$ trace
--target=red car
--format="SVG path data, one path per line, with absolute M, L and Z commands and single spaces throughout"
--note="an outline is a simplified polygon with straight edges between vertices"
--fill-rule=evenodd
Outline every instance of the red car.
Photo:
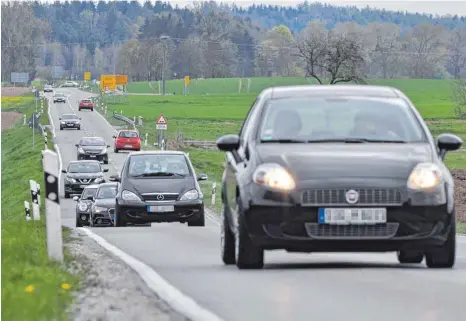
M 117 136 L 113 136 L 113 138 L 115 138 L 114 148 L 114 152 L 117 153 L 121 150 L 129 150 L 140 151 L 141 143 L 141 141 L 139 133 L 137 130 L 120 130 Z
M 84 99 L 80 101 L 78 110 L 81 111 L 83 109 L 90 109 L 92 112 L 94 108 L 94 104 L 91 99 Z

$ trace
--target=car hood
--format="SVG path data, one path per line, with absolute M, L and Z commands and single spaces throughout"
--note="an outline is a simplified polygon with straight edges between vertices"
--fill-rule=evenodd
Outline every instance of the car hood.
M 83 149 L 83 150 L 100 151 L 105 149 L 107 147 L 101 146 L 86 146 L 80 145 L 79 147 Z
M 100 173 L 68 173 L 67 172 L 66 177 L 70 178 L 87 179 L 92 178 L 103 177 L 103 172 L 98 172 Z
M 74 123 L 79 122 L 81 121 L 78 119 L 63 119 L 60 121 L 65 122 L 76 122 Z
M 432 151 L 430 145 L 426 144 L 344 144 L 314 144 L 261 144 L 256 147 L 261 163 L 275 162 L 285 167 L 301 180 L 333 178 L 407 178 L 416 164 L 420 162 L 432 162 Z
M 193 177 L 188 177 L 184 178 L 139 178 L 129 179 L 128 182 L 131 186 L 135 190 L 140 194 L 149 193 L 177 193 L 182 194 L 187 191 L 195 188 L 195 181 Z
M 115 207 L 116 202 L 114 197 L 110 199 L 96 199 L 94 203 L 95 206 L 98 206 L 107 208 L 111 208 Z

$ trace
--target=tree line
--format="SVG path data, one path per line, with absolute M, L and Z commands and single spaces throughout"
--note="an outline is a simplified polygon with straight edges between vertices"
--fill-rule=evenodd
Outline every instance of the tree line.
M 64 77 L 77 76 L 81 80 L 85 71 L 90 71 L 95 78 L 101 74 L 126 73 L 132 81 L 160 80 L 163 67 L 166 78 L 180 78 L 188 75 L 194 78 L 273 76 L 309 76 L 320 82 L 338 83 L 351 81 L 362 82 L 367 78 L 458 78 L 466 76 L 466 26 L 462 17 L 438 18 L 415 15 L 420 22 L 408 28 L 407 24 L 382 21 L 363 23 L 334 20 L 331 24 L 324 14 L 318 19 L 313 19 L 298 31 L 283 24 L 268 28 L 249 18 L 256 12 L 266 12 L 267 6 L 252 6 L 249 10 L 210 3 L 197 3 L 189 8 L 177 8 L 161 2 L 140 4 L 136 1 L 107 3 L 75 2 L 49 4 L 34 2 L 2 2 L 2 80 L 9 80 L 11 72 L 28 72 L 33 76 L 51 80 L 54 66 L 60 66 L 65 70 Z M 304 4 L 296 9 L 299 14 L 311 10 Z M 359 10 L 375 17 L 375 11 Z M 322 6 L 326 11 L 332 6 Z M 435 24 L 434 19 L 444 22 Z

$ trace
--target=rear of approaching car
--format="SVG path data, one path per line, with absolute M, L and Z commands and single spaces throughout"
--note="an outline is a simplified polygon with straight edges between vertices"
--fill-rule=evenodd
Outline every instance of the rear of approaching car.
M 80 101 L 78 109 L 80 112 L 83 109 L 87 109 L 93 111 L 94 107 L 94 103 L 93 102 L 91 99 L 84 99 Z
M 128 150 L 139 151 L 141 148 L 141 141 L 140 136 L 138 131 L 132 130 L 122 130 L 118 132 L 118 135 L 114 136 L 115 140 L 114 147 L 114 152 L 117 153 L 121 150 Z
M 152 222 L 182 222 L 192 226 L 204 226 L 204 204 L 198 181 L 207 179 L 206 175 L 195 176 L 194 170 L 187 156 L 182 152 L 167 152 L 139 152 L 131 153 L 128 157 L 123 168 L 121 177 L 110 177 L 121 182 L 119 191 L 116 200 L 115 226 L 124 226 L 128 223 L 141 224 Z
M 228 244 L 223 251 L 235 251 L 231 242 L 242 242 L 239 267 L 261 267 L 263 263 L 263 250 L 280 249 L 301 252 L 376 252 L 397 251 L 400 263 L 420 263 L 425 257 L 428 267 L 452 267 L 455 259 L 455 220 L 452 176 L 441 160 L 446 151 L 458 149 L 463 141 L 457 137 L 448 133 L 438 137 L 438 147 L 442 154 L 438 156 L 435 143 L 422 119 L 406 97 L 397 91 L 375 95 L 352 95 L 350 89 L 340 95 L 336 90 L 327 94 L 317 91 L 312 94 L 280 97 L 265 99 L 261 114 L 253 128 L 243 128 L 250 134 L 246 147 L 251 151 L 244 167 L 236 166 L 236 175 L 232 170 L 232 165 L 227 165 L 224 184 L 224 211 L 234 214 L 227 216 L 230 226 L 238 223 L 237 239 L 228 230 L 224 231 Z M 242 147 L 238 136 L 226 136 L 218 140 L 219 149 L 237 154 L 232 159 L 240 157 L 237 149 Z M 232 204 L 233 187 L 238 189 L 238 199 Z M 236 176 L 237 184 L 231 184 L 231 178 Z

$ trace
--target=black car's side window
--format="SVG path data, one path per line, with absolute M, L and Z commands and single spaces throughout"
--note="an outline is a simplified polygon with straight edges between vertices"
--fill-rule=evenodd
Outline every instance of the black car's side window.
M 251 119 L 252 118 L 251 115 L 255 105 L 258 100 L 258 98 L 256 98 L 254 102 L 252 104 L 241 127 L 240 130 L 239 135 L 241 139 L 241 140 L 245 137 L 244 133 L 246 132 L 247 126 Z

